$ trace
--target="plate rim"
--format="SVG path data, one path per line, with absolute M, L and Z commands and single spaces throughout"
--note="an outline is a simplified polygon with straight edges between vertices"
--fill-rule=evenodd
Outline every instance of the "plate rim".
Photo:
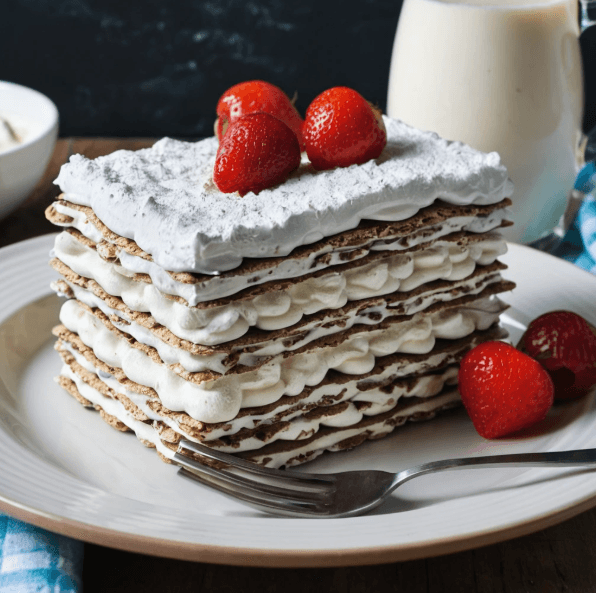
M 145 555 L 223 565 L 268 568 L 322 568 L 372 565 L 414 560 L 461 552 L 521 537 L 558 524 L 596 507 L 596 493 L 577 503 L 568 505 L 553 513 L 547 512 L 529 521 L 521 520 L 498 529 L 486 529 L 465 538 L 454 536 L 417 544 L 395 544 L 357 548 L 320 549 L 314 548 L 306 549 L 281 550 L 273 548 L 249 548 L 179 541 L 123 532 L 66 518 L 11 501 L 0 494 L 0 511 L 41 528 L 89 543 Z M 327 519 L 332 522 L 339 519 Z
M 63 516 L 14 500 L 0 492 L 0 511 L 42 528 L 87 542 L 127 551 L 163 557 L 225 565 L 285 568 L 306 568 L 369 565 L 424 558 L 463 551 L 512 539 L 558 524 L 596 506 L 596 485 L 593 491 L 554 510 L 547 510 L 529 519 L 520 519 L 464 535 L 459 534 L 421 542 L 330 549 L 324 548 L 281 549 L 260 547 L 256 548 L 184 541 L 123 531 Z M 0 248 L 0 259 L 30 248 L 40 250 L 44 247 L 50 247 L 56 232 L 29 239 Z M 570 267 L 587 281 L 596 283 L 596 276 L 566 261 L 524 245 L 508 243 L 509 252 L 518 250 L 554 260 L 559 264 Z M 360 518 L 323 519 L 323 521 L 352 521 L 355 525 Z M 9 311 L 7 315 L 0 314 L 2 322 L 16 311 Z M 36 297 L 22 304 L 21 308 L 29 305 L 40 297 Z M 322 521 L 314 519 L 304 521 Z

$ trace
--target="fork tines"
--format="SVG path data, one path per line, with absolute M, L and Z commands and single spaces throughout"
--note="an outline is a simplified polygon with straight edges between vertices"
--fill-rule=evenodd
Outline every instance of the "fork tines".
M 298 472 L 265 468 L 231 455 L 214 450 L 198 443 L 182 440 L 172 461 L 181 466 L 180 473 L 217 489 L 222 493 L 241 499 L 247 503 L 260 508 L 273 509 L 280 513 L 286 511 L 293 516 L 302 509 L 310 515 L 319 512 L 324 512 L 324 508 L 332 495 L 335 477 L 322 474 L 309 474 Z

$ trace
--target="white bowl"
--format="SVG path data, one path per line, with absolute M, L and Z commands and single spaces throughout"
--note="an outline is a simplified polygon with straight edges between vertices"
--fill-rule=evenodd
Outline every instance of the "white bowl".
M 18 132 L 22 125 L 24 139 L 22 143 L 5 150 L 0 149 L 0 218 L 5 216 L 25 200 L 42 177 L 53 152 L 58 132 L 58 110 L 51 100 L 37 91 L 14 83 L 0 81 L 0 115 L 7 119 Z

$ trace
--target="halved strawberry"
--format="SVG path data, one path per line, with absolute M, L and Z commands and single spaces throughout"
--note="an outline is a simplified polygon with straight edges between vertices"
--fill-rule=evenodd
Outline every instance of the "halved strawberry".
M 596 330 L 582 317 L 570 311 L 559 310 L 544 314 L 532 321 L 518 344 L 519 349 L 538 361 L 549 373 L 555 386 L 555 399 L 560 400 L 574 399 L 585 395 L 596 382 Z
M 480 344 L 467 353 L 460 366 L 459 377 L 459 389 L 463 403 L 478 433 L 482 436 L 490 439 L 504 436 L 528 427 L 544 418 L 552 405 L 554 389 L 553 384 L 548 374 L 539 363 L 507 343 L 495 341 Z
M 307 110 L 302 131 L 308 157 L 315 169 L 322 170 L 359 164 L 378 157 L 386 144 L 386 131 L 380 112 L 372 107 L 358 92 L 347 87 L 334 87 L 324 92 L 314 99 Z
M 299 166 L 301 157 L 299 144 L 295 134 L 286 124 L 267 113 L 252 113 L 237 120 L 231 124 L 218 149 L 214 168 L 213 179 L 217 187 L 224 193 L 239 192 L 242 197 L 249 192 L 257 193 L 284 181 L 290 173 Z
M 237 84 L 229 88 L 220 98 L 217 104 L 216 110 L 218 117 L 215 123 L 215 132 L 220 143 L 229 126 L 240 118 L 248 114 L 258 112 L 268 113 L 282 121 L 295 133 L 303 150 L 302 132 L 301 131 L 303 120 L 287 95 L 278 87 L 270 83 L 258 79 Z

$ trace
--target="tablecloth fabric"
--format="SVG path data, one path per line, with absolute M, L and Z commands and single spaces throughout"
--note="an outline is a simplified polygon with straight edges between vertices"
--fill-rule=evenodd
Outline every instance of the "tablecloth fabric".
M 578 175 L 574 185 L 574 197 L 577 201 L 575 216 L 571 217 L 570 223 L 566 229 L 559 244 L 551 252 L 555 255 L 573 263 L 586 270 L 596 274 L 596 163 L 592 161 L 585 165 Z M 570 196 L 570 202 L 574 198 Z
M 83 542 L 79 541 L 35 527 L 0 513 L 0 593 L 76 593 L 82 590 Z
M 596 274 L 596 162 L 592 161 L 584 166 L 577 175 L 574 185 L 568 196 L 566 211 L 555 229 L 529 244 L 533 247 L 569 261 L 586 270 Z
M 561 242 L 552 253 L 569 261 L 588 271 L 596 274 L 596 201 L 592 196 L 585 198 L 579 209 L 574 222 L 564 236 Z

